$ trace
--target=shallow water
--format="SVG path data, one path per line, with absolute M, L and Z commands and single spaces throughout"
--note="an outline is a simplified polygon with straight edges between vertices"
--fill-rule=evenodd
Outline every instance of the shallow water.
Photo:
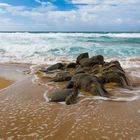
M 87 100 L 102 100 L 106 101 L 123 102 L 129 102 L 133 101 L 138 100 L 140 99 L 140 79 L 138 74 L 134 74 L 137 72 L 140 73 L 139 68 L 135 69 L 136 70 L 127 69 L 126 71 L 128 79 L 129 79 L 132 86 L 132 89 L 124 89 L 117 86 L 116 85 L 115 83 L 106 84 L 105 87 L 108 92 L 110 95 L 110 97 L 109 98 L 98 96 L 91 96 L 91 94 L 84 91 L 82 91 L 80 92 L 82 97 L 84 101 Z M 61 88 L 66 88 L 67 82 L 49 82 L 50 78 L 51 78 L 55 77 L 56 73 L 52 74 L 47 74 L 40 72 L 38 73 L 37 71 L 41 68 L 38 66 L 36 67 L 30 67 L 32 68 L 31 70 L 34 75 L 32 79 L 32 81 L 34 84 L 43 85 L 47 87 L 47 89 L 43 96 L 47 103 L 48 101 L 49 103 L 49 99 L 47 97 L 47 92 L 48 92 L 54 89 Z M 82 102 L 81 100 L 80 102 Z
M 0 107 L 1 111 L 0 122 L 1 126 L 0 131 L 0 138 L 8 139 L 8 138 L 20 140 L 22 139 L 29 140 L 27 139 L 56 140 L 82 140 L 86 139 L 89 140 L 108 139 L 112 140 L 125 139 L 129 140 L 134 139 L 140 139 L 140 129 L 139 127 L 140 123 L 139 102 L 129 102 L 127 103 L 98 100 L 86 100 L 78 103 L 74 105 L 68 106 L 62 104 L 56 103 L 52 103 L 40 102 L 39 99 L 29 100 L 23 102 L 22 99 L 12 102 L 10 102 L 11 98 L 0 102 Z M 1 106 L 3 104 L 3 109 Z

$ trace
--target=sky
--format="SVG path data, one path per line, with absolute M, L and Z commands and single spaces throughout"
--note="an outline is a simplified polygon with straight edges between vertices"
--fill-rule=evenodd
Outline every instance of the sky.
M 140 0 L 0 0 L 0 31 L 140 31 Z

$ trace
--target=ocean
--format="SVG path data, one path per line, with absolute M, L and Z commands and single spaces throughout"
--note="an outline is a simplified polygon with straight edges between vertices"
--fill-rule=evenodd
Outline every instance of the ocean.
M 99 54 L 104 56 L 106 60 L 110 60 L 118 59 L 124 66 L 125 67 L 138 67 L 139 65 L 140 59 L 139 61 L 140 55 L 140 33 L 107 33 L 103 32 L 89 33 L 59 33 L 31 32 L 1 32 L 0 35 L 0 62 L 9 62 L 39 64 L 45 64 L 43 63 L 52 64 L 63 60 L 68 61 L 74 61 L 77 55 L 83 52 L 89 52 L 90 56 L 97 55 Z

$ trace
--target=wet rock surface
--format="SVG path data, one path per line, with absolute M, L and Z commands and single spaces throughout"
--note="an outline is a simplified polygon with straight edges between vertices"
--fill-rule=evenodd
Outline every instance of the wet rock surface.
M 56 75 L 51 81 L 58 82 L 67 81 L 71 80 L 72 75 L 68 72 L 64 71 L 60 71 L 62 72 L 58 72 Z
M 82 53 L 77 57 L 76 62 L 78 65 L 80 61 L 85 58 L 89 58 L 89 55 L 86 51 L 86 53 Z
M 76 99 L 79 93 L 77 89 L 55 89 L 57 90 L 53 90 L 47 93 L 48 98 L 50 102 L 61 102 L 66 101 L 66 104 L 70 105 L 71 104 L 75 103 L 76 101 Z
M 119 87 L 123 88 L 132 89 L 131 84 L 125 73 L 125 72 L 118 61 L 105 62 L 104 57 L 101 55 L 94 56 L 90 57 L 88 53 L 81 53 L 77 58 L 75 63 L 68 63 L 70 64 L 62 63 L 58 63 L 53 65 L 49 67 L 46 70 L 42 71 L 48 74 L 51 72 L 56 74 L 57 75 L 50 80 L 50 81 L 57 82 L 62 82 L 67 81 L 66 88 L 52 91 L 49 93 L 47 95 L 50 100 L 51 101 L 55 102 L 64 101 L 67 103 L 65 104 L 71 104 L 75 103 L 79 93 L 79 90 L 82 90 L 88 92 L 92 95 L 96 95 L 105 97 L 109 97 L 109 94 L 105 88 L 104 84 L 111 83 L 116 83 Z
M 59 69 L 63 69 L 65 65 L 66 64 L 60 63 L 56 63 L 58 64 L 55 64 L 49 67 L 45 70 L 46 74 L 48 71 L 51 71 Z

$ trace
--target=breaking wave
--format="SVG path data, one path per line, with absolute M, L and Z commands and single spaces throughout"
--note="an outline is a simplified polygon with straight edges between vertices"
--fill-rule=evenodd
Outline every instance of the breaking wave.
M 23 33 L 0 33 L 0 62 L 13 62 L 24 63 L 41 64 L 48 63 L 46 64 L 51 64 L 64 60 L 73 61 L 79 53 L 85 52 L 89 52 L 90 55 L 96 55 L 100 54 L 105 56 L 108 59 L 120 59 L 120 60 L 126 67 L 131 65 L 132 63 L 131 59 L 136 60 L 132 62 L 134 67 L 135 64 L 135 66 L 139 65 L 140 60 L 136 61 L 138 57 L 139 59 L 140 53 L 140 33 L 30 33 L 27 32 Z

